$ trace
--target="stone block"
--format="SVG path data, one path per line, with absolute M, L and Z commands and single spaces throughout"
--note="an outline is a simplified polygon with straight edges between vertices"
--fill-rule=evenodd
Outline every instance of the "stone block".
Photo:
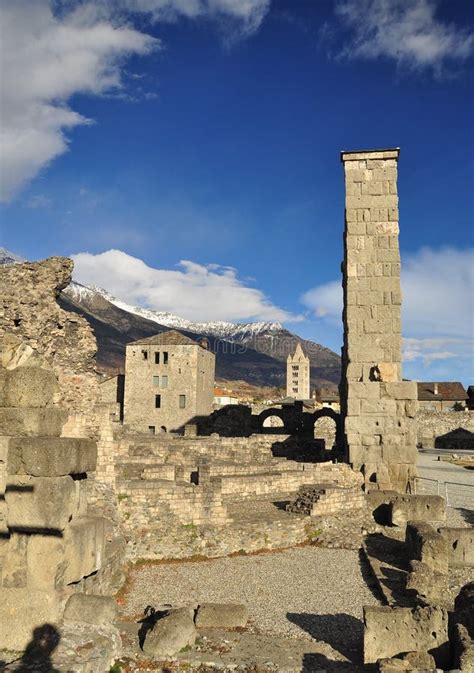
M 384 384 L 385 390 L 387 396 L 397 400 L 417 400 L 418 396 L 417 383 L 410 381 L 401 381 L 393 383 L 388 382 Z
M 436 606 L 432 606 L 409 608 L 377 607 L 364 607 L 364 663 L 375 663 L 380 659 L 391 658 L 407 652 L 414 652 L 430 653 L 435 659 L 437 666 L 447 669 L 449 662 L 450 649 L 448 635 L 448 614 L 446 610 Z
M 438 572 L 425 563 L 413 559 L 410 563 L 410 571 L 407 575 L 406 584 L 407 593 L 414 595 L 418 603 L 423 605 L 432 604 L 439 604 L 445 598 L 448 587 L 448 577 L 446 573 Z
M 25 407 L 38 408 L 45 407 L 52 404 L 54 396 L 58 390 L 58 386 L 56 377 L 53 371 L 36 367 L 31 367 L 25 366 L 10 370 L 1 370 L 2 380 L 2 385 L 0 389 L 0 407 Z
M 406 530 L 406 543 L 408 552 L 412 558 L 422 562 L 434 571 L 446 574 L 448 571 L 448 548 L 447 539 L 426 523 L 412 522 L 408 522 Z
M 8 474 L 26 474 L 34 476 L 61 476 L 87 473 L 95 470 L 97 459 L 97 450 L 96 443 L 89 439 L 77 438 L 45 437 L 23 437 L 11 439 L 9 445 L 8 461 L 7 468 Z
M 74 481 L 70 476 L 56 477 L 32 477 L 28 475 L 9 477 L 6 487 L 5 496 L 7 508 L 7 524 L 10 529 L 28 533 L 47 529 L 59 532 L 63 530 L 77 509 L 77 502 L 76 487 Z
M 157 621 L 152 629 L 147 633 L 143 647 L 143 652 L 148 656 L 154 659 L 161 659 L 176 654 L 186 647 L 194 645 L 196 638 L 196 628 L 192 617 L 189 610 L 185 609 L 174 610 Z
M 219 628 L 228 629 L 246 626 L 249 616 L 247 606 L 240 604 L 230 604 L 206 603 L 199 606 L 195 620 L 197 628 Z
M 22 651 L 31 642 L 34 629 L 41 625 L 48 624 L 54 625 L 58 623 L 60 615 L 59 595 L 55 592 L 47 592 L 35 590 L 28 588 L 17 589 L 9 588 L 0 588 L 0 648 L 9 650 Z
M 111 624 L 115 621 L 117 608 L 116 604 L 113 598 L 107 596 L 79 594 L 73 594 L 67 601 L 64 614 L 64 620 L 76 622 L 84 622 L 97 625 L 106 624 Z
M 22 408 L 0 407 L 0 434 L 14 437 L 23 436 L 59 437 L 63 426 L 67 419 L 68 414 L 66 410 L 51 407 L 39 408 L 24 407 Z
M 453 644 L 455 663 L 461 671 L 465 671 L 469 673 L 474 670 L 474 582 L 470 582 L 463 586 L 455 600 L 453 619 Z
M 64 583 L 65 553 L 65 546 L 62 537 L 58 537 L 50 535 L 31 535 L 29 539 L 27 550 L 26 566 L 27 578 L 27 586 L 36 590 L 47 591 L 51 591 L 63 587 Z
M 392 525 L 404 527 L 408 521 L 427 522 L 438 522 L 446 520 L 446 505 L 445 500 L 441 496 L 419 495 L 407 495 L 398 497 L 392 504 L 391 515 Z
M 65 560 L 64 583 L 68 584 L 79 581 L 83 578 L 87 577 L 101 568 L 104 557 L 106 520 L 100 517 L 79 517 L 71 522 L 64 532 L 65 554 Z
M 1 570 L 2 587 L 11 588 L 21 588 L 27 586 L 27 577 L 26 564 L 27 554 L 28 536 L 15 533 L 12 533 L 7 542 L 6 551 Z
M 447 544 L 448 559 L 449 567 L 454 568 L 470 568 L 474 567 L 474 530 L 472 527 L 468 528 L 460 528 L 444 527 L 439 529 L 440 534 Z

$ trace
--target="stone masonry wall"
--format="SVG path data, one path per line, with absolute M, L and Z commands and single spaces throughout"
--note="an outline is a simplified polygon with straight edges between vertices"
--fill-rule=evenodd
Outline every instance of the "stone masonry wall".
M 91 328 L 85 319 L 76 314 L 67 312 L 60 308 L 56 300 L 61 290 L 69 284 L 73 268 L 72 260 L 62 257 L 52 257 L 40 262 L 13 264 L 0 267 L 0 341 L 9 333 L 19 337 L 22 341 L 47 358 L 52 365 L 58 378 L 60 389 L 58 398 L 60 405 L 71 411 L 90 413 L 96 401 L 98 391 L 95 371 L 96 341 Z
M 344 323 L 343 370 L 341 382 L 341 402 L 348 459 L 354 468 L 363 472 L 367 488 L 392 488 L 404 492 L 415 474 L 416 450 L 416 428 L 414 419 L 417 409 L 417 383 L 401 381 L 401 305 L 397 178 L 398 149 L 384 151 L 343 152 L 341 157 L 344 167 L 346 189 L 343 275 L 344 305 L 343 319 Z

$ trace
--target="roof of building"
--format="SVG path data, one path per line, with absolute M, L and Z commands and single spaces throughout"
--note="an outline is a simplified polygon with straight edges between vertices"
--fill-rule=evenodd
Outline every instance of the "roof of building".
M 196 341 L 186 336 L 175 330 L 168 330 L 170 331 L 165 331 L 147 338 L 137 340 L 129 343 L 128 345 L 188 345 L 199 346 L 200 344 Z
M 457 401 L 464 401 L 467 397 L 467 393 L 463 386 L 460 382 L 418 382 L 418 400 L 423 401 L 434 401 L 438 400 Z M 434 391 L 436 384 L 438 392 L 436 395 Z

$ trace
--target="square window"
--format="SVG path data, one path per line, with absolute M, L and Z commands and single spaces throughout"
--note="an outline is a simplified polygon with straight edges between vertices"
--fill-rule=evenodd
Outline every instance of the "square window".
M 168 377 L 167 375 L 163 375 L 161 378 L 161 388 L 167 388 L 168 386 Z
M 180 409 L 184 409 L 186 406 L 186 395 L 179 395 L 179 407 Z
M 168 352 L 163 352 L 163 363 L 164 365 L 168 364 Z
M 155 387 L 159 387 L 159 376 L 153 376 L 153 386 Z
M 160 364 L 160 352 L 155 352 L 155 364 Z
M 161 395 L 157 394 L 159 395 L 155 395 L 155 408 L 161 408 Z
M 144 360 L 147 360 L 148 358 L 148 352 L 146 350 L 142 350 L 142 356 Z
M 150 435 L 155 435 L 155 426 L 148 426 L 148 431 Z

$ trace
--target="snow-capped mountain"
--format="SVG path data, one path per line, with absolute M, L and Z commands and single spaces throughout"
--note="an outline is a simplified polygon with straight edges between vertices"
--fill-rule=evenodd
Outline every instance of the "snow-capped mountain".
M 195 322 L 187 320 L 169 312 L 156 311 L 131 305 L 114 297 L 104 289 L 94 286 L 85 286 L 74 281 L 62 292 L 74 300 L 81 302 L 93 300 L 95 296 L 99 296 L 120 309 L 173 329 L 189 331 L 198 334 L 216 337 L 234 342 L 244 342 L 257 338 L 274 336 L 284 330 L 280 322 L 260 322 L 238 323 L 221 321 Z
M 26 260 L 2 247 L 0 247 L 0 265 L 8 265 L 23 262 Z

